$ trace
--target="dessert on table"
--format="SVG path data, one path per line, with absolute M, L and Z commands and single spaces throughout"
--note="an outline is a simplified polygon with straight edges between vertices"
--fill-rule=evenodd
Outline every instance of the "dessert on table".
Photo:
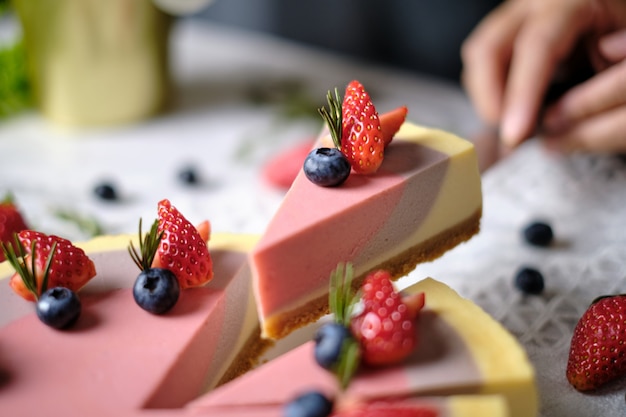
M 31 230 L 19 230 L 17 240 L 4 242 L 4 252 L 11 260 L 0 265 L 0 410 L 34 415 L 44 407 L 67 415 L 106 414 L 147 416 L 170 415 L 281 416 L 303 390 L 318 390 L 333 402 L 332 415 L 388 414 L 400 410 L 442 417 L 486 415 L 523 417 L 537 415 L 537 399 L 533 371 L 522 349 L 506 331 L 478 307 L 435 279 L 426 279 L 397 294 L 391 282 L 411 271 L 419 263 L 433 259 L 478 233 L 482 207 L 480 179 L 473 145 L 451 134 L 406 122 L 407 110 L 404 106 L 379 116 L 360 82 L 351 82 L 343 102 L 329 92 L 329 108 L 321 112 L 329 124 L 307 157 L 314 155 L 313 169 L 306 160 L 275 216 L 261 236 L 212 233 L 209 221 L 193 225 L 165 198 L 158 204 L 156 222 L 136 235 L 104 236 L 79 244 Z M 340 374 L 332 364 L 322 368 L 313 358 L 318 342 L 309 341 L 264 364 L 257 364 L 262 354 L 300 327 L 318 341 L 319 319 L 343 317 L 350 351 Z M 65 288 L 80 301 L 67 309 L 78 315 L 49 326 L 36 312 L 50 291 L 53 305 L 66 295 L 57 288 Z M 369 276 L 383 277 L 393 312 L 380 313 Z M 336 297 L 339 269 L 351 278 L 341 286 L 344 296 Z M 359 294 L 364 311 L 348 314 L 347 305 L 357 309 Z M 69 275 L 59 274 L 69 264 Z

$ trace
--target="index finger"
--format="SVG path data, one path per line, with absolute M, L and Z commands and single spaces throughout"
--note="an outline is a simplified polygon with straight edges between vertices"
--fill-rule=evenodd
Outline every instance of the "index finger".
M 565 1 L 542 1 L 536 2 L 520 31 L 515 43 L 505 94 L 501 133 L 503 139 L 509 146 L 514 146 L 531 136 L 536 125 L 543 98 L 558 65 L 573 49 L 581 33 L 592 24 L 592 14 L 588 9 L 588 4 L 583 1 Z
M 499 123 L 506 79 L 506 74 L 512 54 L 513 44 L 518 30 L 522 23 L 526 5 L 519 1 L 508 1 L 496 8 L 484 18 L 463 43 L 461 50 L 461 54 L 463 62 L 462 81 L 463 85 L 481 118 L 493 124 Z

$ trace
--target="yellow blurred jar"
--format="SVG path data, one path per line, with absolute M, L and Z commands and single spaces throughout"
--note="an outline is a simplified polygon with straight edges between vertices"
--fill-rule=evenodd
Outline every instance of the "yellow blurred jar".
M 31 80 L 37 105 L 46 117 L 61 124 L 76 126 L 110 125 L 132 122 L 154 115 L 164 107 L 167 101 L 170 85 L 170 77 L 168 69 L 168 40 L 172 18 L 155 7 L 151 0 L 12 0 L 22 25 Z

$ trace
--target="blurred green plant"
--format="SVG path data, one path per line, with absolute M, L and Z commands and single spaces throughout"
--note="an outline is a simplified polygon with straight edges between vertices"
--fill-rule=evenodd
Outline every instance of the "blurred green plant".
M 5 13 L 9 10 L 10 5 L 8 0 L 0 0 L 0 16 Z
M 19 38 L 11 44 L 5 45 L 0 45 L 0 119 L 13 115 L 27 108 L 31 107 L 32 103 L 31 88 L 27 74 L 26 55 L 23 40 Z M 11 8 L 8 0 L 0 0 L 0 17 L 9 12 Z
M 31 90 L 27 75 L 26 62 L 24 46 L 21 40 L 10 46 L 0 47 L 0 118 L 4 118 L 12 115 L 31 106 L 32 102 L 31 97 Z

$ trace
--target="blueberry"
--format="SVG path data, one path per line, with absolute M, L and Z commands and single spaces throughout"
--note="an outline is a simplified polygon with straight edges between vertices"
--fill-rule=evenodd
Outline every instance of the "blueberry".
M 314 354 L 316 362 L 322 367 L 326 369 L 332 369 L 339 361 L 344 341 L 349 337 L 351 337 L 349 330 L 344 326 L 338 323 L 328 323 L 319 328 L 314 338 L 315 342 Z
M 541 246 L 545 247 L 550 245 L 553 239 L 553 231 L 550 225 L 544 222 L 537 221 L 530 224 L 524 229 L 523 233 L 526 240 L 529 243 L 536 246 Z
M 310 181 L 317 185 L 330 187 L 341 185 L 348 177 L 350 173 L 350 164 L 342 153 L 337 148 L 318 148 L 311 151 L 307 156 L 304 162 L 303 168 L 305 174 Z
M 170 270 L 161 268 L 151 268 L 142 271 L 136 279 L 133 289 L 133 295 L 136 302 L 140 307 L 149 312 L 156 314 L 162 314 L 170 310 L 176 303 L 180 294 L 180 287 L 175 275 Z
M 528 294 L 537 295 L 541 293 L 544 289 L 544 278 L 541 272 L 534 268 L 528 267 L 520 268 L 515 276 L 515 285 L 518 289 L 524 293 Z
M 322 394 L 316 391 L 312 391 L 300 395 L 296 398 L 285 405 L 283 417 L 325 417 L 330 415 L 332 411 L 333 405 L 332 401 L 327 398 Z
M 64 329 L 73 325 L 77 320 L 81 312 L 81 303 L 76 293 L 69 289 L 64 287 L 55 287 L 47 290 L 40 296 L 36 304 L 36 311 L 37 315 L 42 322 L 51 327 L 58 329 Z
M 110 201 L 114 201 L 118 199 L 118 194 L 113 184 L 106 182 L 104 182 L 97 185 L 94 189 L 94 194 L 98 197 L 103 200 Z
M 199 177 L 195 168 L 191 166 L 189 166 L 181 169 L 178 174 L 178 177 L 181 182 L 188 185 L 195 185 L 199 183 Z

